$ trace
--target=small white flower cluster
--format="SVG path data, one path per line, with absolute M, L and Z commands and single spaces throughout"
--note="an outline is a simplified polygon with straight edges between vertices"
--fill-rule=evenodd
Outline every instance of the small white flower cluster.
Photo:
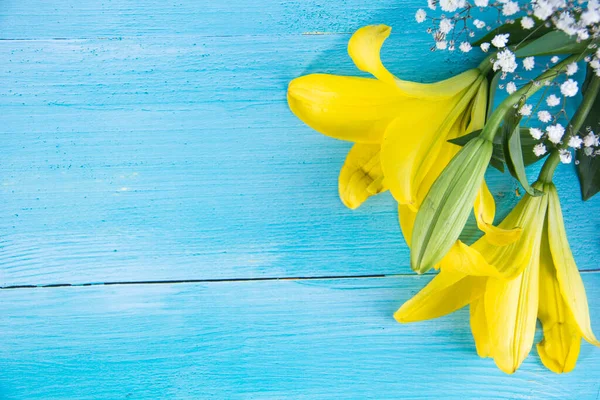
M 415 20 L 420 24 L 430 19 L 431 25 L 427 30 L 434 38 L 435 44 L 431 50 L 443 50 L 454 51 L 458 44 L 458 49 L 466 54 L 474 48 L 470 42 L 475 36 L 491 29 L 485 22 L 472 16 L 473 11 L 488 8 L 496 8 L 499 16 L 495 24 L 500 25 L 506 22 L 512 22 L 513 16 L 524 9 L 517 1 L 507 0 L 499 0 L 490 2 L 489 0 L 428 0 L 428 9 L 433 11 L 439 9 L 444 13 L 452 13 L 452 15 L 443 14 L 439 17 L 429 17 L 426 9 L 421 8 L 416 11 Z M 504 47 L 508 38 L 507 34 L 503 46 L 497 41 L 498 47 Z M 481 49 L 489 50 L 489 42 Z
M 572 159 L 571 149 L 577 150 L 583 148 L 583 153 L 587 156 L 595 157 L 600 155 L 600 137 L 593 132 L 589 126 L 585 135 L 577 134 L 570 136 L 567 142 L 567 148 L 563 148 L 559 149 L 559 155 L 562 163 L 570 163 Z M 529 128 L 530 135 L 536 140 L 542 141 L 535 145 L 533 149 L 534 154 L 538 157 L 545 155 L 548 150 L 546 145 L 542 140 L 549 142 L 555 146 L 562 145 L 566 129 L 559 123 L 555 123 L 547 126 L 544 130 L 537 128 Z
M 572 36 L 576 36 L 578 41 L 583 41 L 600 38 L 600 0 L 529 0 L 522 3 L 512 0 L 428 0 L 428 9 L 433 10 L 441 9 L 443 13 L 440 17 L 428 17 L 426 9 L 419 9 L 414 17 L 419 24 L 430 18 L 431 24 L 427 31 L 434 37 L 435 44 L 431 49 L 455 51 L 458 43 L 458 49 L 463 52 L 470 52 L 473 48 L 471 41 L 477 36 L 482 36 L 482 30 L 491 31 L 492 27 L 473 15 L 476 10 L 495 9 L 498 15 L 495 25 L 516 23 L 514 18 L 521 14 L 520 25 L 524 30 L 533 30 L 543 25 L 551 26 Z M 498 34 L 489 42 L 482 43 L 479 47 L 484 52 L 488 52 L 493 47 L 499 52 L 493 65 L 495 70 L 499 70 L 505 73 L 513 73 L 517 66 L 511 50 L 506 48 L 509 41 L 509 34 Z M 589 56 L 585 59 L 600 77 L 600 48 L 595 54 Z M 524 64 L 526 71 L 534 68 L 534 60 L 530 58 Z
M 473 49 L 472 38 L 483 35 L 485 31 L 490 32 L 492 27 L 473 16 L 475 11 L 487 9 L 496 9 L 498 17 L 496 25 L 516 23 L 514 19 L 521 13 L 520 23 L 521 29 L 533 31 L 543 25 L 562 31 L 571 36 L 576 36 L 577 41 L 597 40 L 600 36 L 600 0 L 530 0 L 521 5 L 515 0 L 428 0 L 428 9 L 435 10 L 439 7 L 444 14 L 439 17 L 429 17 L 426 10 L 420 8 L 414 16 L 419 24 L 429 19 L 432 25 L 427 30 L 433 37 L 436 43 L 431 49 L 455 51 L 457 42 L 459 51 L 466 53 Z M 572 149 L 583 149 L 584 154 L 588 156 L 600 155 L 599 137 L 588 127 L 586 135 L 571 135 L 565 145 L 563 141 L 566 129 L 560 122 L 566 117 L 566 99 L 576 96 L 579 91 L 579 84 L 573 77 L 581 66 L 574 62 L 561 68 L 552 82 L 533 82 L 534 84 L 547 86 L 537 104 L 521 104 L 517 112 L 528 121 L 533 118 L 542 124 L 540 128 L 530 128 L 529 132 L 533 138 L 539 142 L 532 150 L 539 158 L 548 152 L 547 145 L 558 147 L 561 162 L 569 164 L 572 160 Z M 485 53 L 494 51 L 490 59 L 492 69 L 501 73 L 499 88 L 505 89 L 508 94 L 516 93 L 518 88 L 532 81 L 522 77 L 527 71 L 531 71 L 538 66 L 545 71 L 551 68 L 561 60 L 558 56 L 551 57 L 549 65 L 531 56 L 518 60 L 510 45 L 510 33 L 498 33 L 488 42 L 483 43 L 478 47 Z M 600 76 L 600 48 L 595 51 L 591 44 L 592 53 L 583 60 Z M 553 86 L 556 93 L 546 94 Z
M 591 129 L 591 127 L 587 127 L 587 134 L 581 139 L 580 137 L 578 142 L 573 142 L 579 146 L 572 146 L 570 147 L 581 148 L 583 145 L 583 153 L 587 156 L 600 156 L 600 136 L 594 133 Z

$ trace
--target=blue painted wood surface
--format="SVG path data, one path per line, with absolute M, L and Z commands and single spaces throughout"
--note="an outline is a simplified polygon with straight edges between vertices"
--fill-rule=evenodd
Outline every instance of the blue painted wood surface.
M 401 77 L 425 82 L 445 78 L 479 62 L 474 52 L 467 60 L 444 53 L 430 53 L 428 37 L 412 20 L 422 1 L 227 1 L 78 1 L 6 0 L 0 3 L 0 103 L 3 164 L 0 179 L 0 284 L 4 286 L 121 283 L 115 286 L 4 289 L 0 336 L 0 399 L 160 398 L 299 398 L 430 398 L 442 395 L 459 398 L 597 398 L 600 388 L 600 351 L 584 344 L 577 371 L 559 377 L 545 370 L 534 353 L 518 373 L 509 378 L 475 355 L 465 312 L 427 323 L 404 326 L 392 321 L 391 313 L 430 278 L 413 276 L 408 267 L 408 251 L 399 233 L 394 202 L 387 193 L 371 199 L 357 211 L 346 210 L 337 199 L 337 174 L 350 145 L 320 136 L 291 115 L 285 101 L 285 88 L 291 78 L 314 71 L 358 75 L 345 51 L 349 33 L 365 23 L 387 23 L 395 28 L 383 51 L 384 62 Z M 600 329 L 600 278 L 596 258 L 600 251 L 598 198 L 584 204 L 580 201 L 572 167 L 564 167 L 557 176 L 569 236 L 587 287 L 596 331 Z M 518 200 L 515 181 L 491 170 L 487 175 L 502 217 Z M 211 280 L 243 280 L 243 282 L 208 282 L 144 285 L 131 282 Z M 395 274 L 385 278 L 284 279 Z

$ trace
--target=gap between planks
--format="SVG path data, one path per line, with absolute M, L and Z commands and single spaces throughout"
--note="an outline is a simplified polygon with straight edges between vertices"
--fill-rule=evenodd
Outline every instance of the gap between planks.
M 349 36 L 355 33 L 351 31 L 345 32 L 332 32 L 308 31 L 306 32 L 287 33 L 267 34 L 216 34 L 206 34 L 158 35 L 154 36 L 138 35 L 108 36 L 73 37 L 60 37 L 46 38 L 42 37 L 38 38 L 32 37 L 24 37 L 4 38 L 0 37 L 0 42 L 5 41 L 9 42 L 12 41 L 71 41 L 94 40 L 105 40 L 110 41 L 129 40 L 141 38 L 145 39 L 149 38 L 156 39 L 192 36 L 199 38 L 221 38 L 244 37 L 256 37 L 299 36 L 333 36 L 337 35 L 342 36 Z M 389 35 L 395 35 L 393 33 Z M 400 33 L 395 34 L 399 35 Z
M 300 276 L 292 277 L 270 277 L 248 278 L 228 278 L 206 279 L 167 280 L 129 281 L 98 282 L 92 283 L 93 282 L 74 284 L 64 283 L 33 285 L 15 285 L 1 286 L 0 290 L 33 289 L 41 288 L 40 289 L 72 287 L 112 286 L 152 285 L 169 284 L 167 285 L 180 284 L 215 283 L 240 282 L 284 281 L 300 281 L 323 280 L 348 279 L 398 278 L 405 277 L 415 277 L 420 275 L 412 273 L 404 274 L 383 274 L 361 275 L 334 275 L 326 276 L 304 277 Z M 583 274 L 600 272 L 600 268 L 596 269 L 579 271 Z M 432 275 L 430 272 L 423 275 Z

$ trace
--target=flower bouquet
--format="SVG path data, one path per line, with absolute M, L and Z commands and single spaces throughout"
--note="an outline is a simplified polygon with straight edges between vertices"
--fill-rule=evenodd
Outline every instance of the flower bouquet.
M 538 318 L 543 326 L 543 338 L 536 346 L 544 366 L 558 374 L 574 369 L 582 339 L 600 347 L 592 331 L 585 289 L 567 240 L 559 197 L 553 181 L 554 170 L 561 164 L 576 163 L 583 199 L 588 200 L 600 190 L 600 154 L 598 130 L 600 126 L 600 4 L 596 1 L 535 0 L 530 2 L 474 0 L 429 0 L 427 6 L 415 12 L 416 23 L 428 23 L 427 32 L 433 37 L 432 51 L 481 52 L 480 66 L 437 83 L 416 83 L 397 78 L 383 66 L 379 53 L 392 28 L 384 25 L 365 26 L 354 33 L 348 42 L 348 53 L 359 70 L 370 73 L 375 78 L 314 74 L 295 78 L 288 87 L 288 103 L 293 113 L 313 129 L 334 138 L 354 142 L 339 175 L 339 192 L 342 202 L 353 210 L 371 196 L 389 190 L 398 204 L 400 228 L 411 253 L 410 264 L 415 272 L 440 271 L 418 294 L 401 306 L 394 316 L 401 324 L 440 317 L 469 305 L 471 327 L 479 357 L 492 357 L 499 368 L 509 374 L 517 370 L 532 348 Z M 510 173 L 526 191 L 519 203 L 498 225 L 494 225 L 495 201 L 483 178 L 488 166 Z M 472 211 L 483 236 L 470 246 L 458 240 Z M 544 163 L 532 184 L 525 167 L 539 161 Z M 567 112 L 566 100 L 573 97 L 582 97 L 574 113 Z M 494 101 L 503 92 L 504 99 L 494 108 Z M 575 79 L 584 71 L 584 81 Z

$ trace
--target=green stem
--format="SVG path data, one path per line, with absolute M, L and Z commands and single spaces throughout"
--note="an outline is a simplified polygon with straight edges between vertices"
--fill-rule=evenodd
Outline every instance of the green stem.
M 477 68 L 480 70 L 482 75 L 486 76 L 492 67 L 492 65 L 491 58 L 497 54 L 498 53 L 493 53 L 488 56 L 479 64 Z
M 479 136 L 489 141 L 493 141 L 494 137 L 499 130 L 499 128 L 506 114 L 509 110 L 523 99 L 527 99 L 540 89 L 546 85 L 546 82 L 550 82 L 557 77 L 560 71 L 569 64 L 577 60 L 578 56 L 574 55 L 567 58 L 546 71 L 540 75 L 531 82 L 521 88 L 506 98 L 491 115 Z
M 560 158 L 559 151 L 568 147 L 569 139 L 578 132 L 585 121 L 592 108 L 600 89 L 600 78 L 594 74 L 579 107 L 573 116 L 570 122 L 566 133 L 561 142 L 551 154 L 547 158 L 539 174 L 538 181 L 547 183 L 551 183 L 554 172 L 559 162 Z

